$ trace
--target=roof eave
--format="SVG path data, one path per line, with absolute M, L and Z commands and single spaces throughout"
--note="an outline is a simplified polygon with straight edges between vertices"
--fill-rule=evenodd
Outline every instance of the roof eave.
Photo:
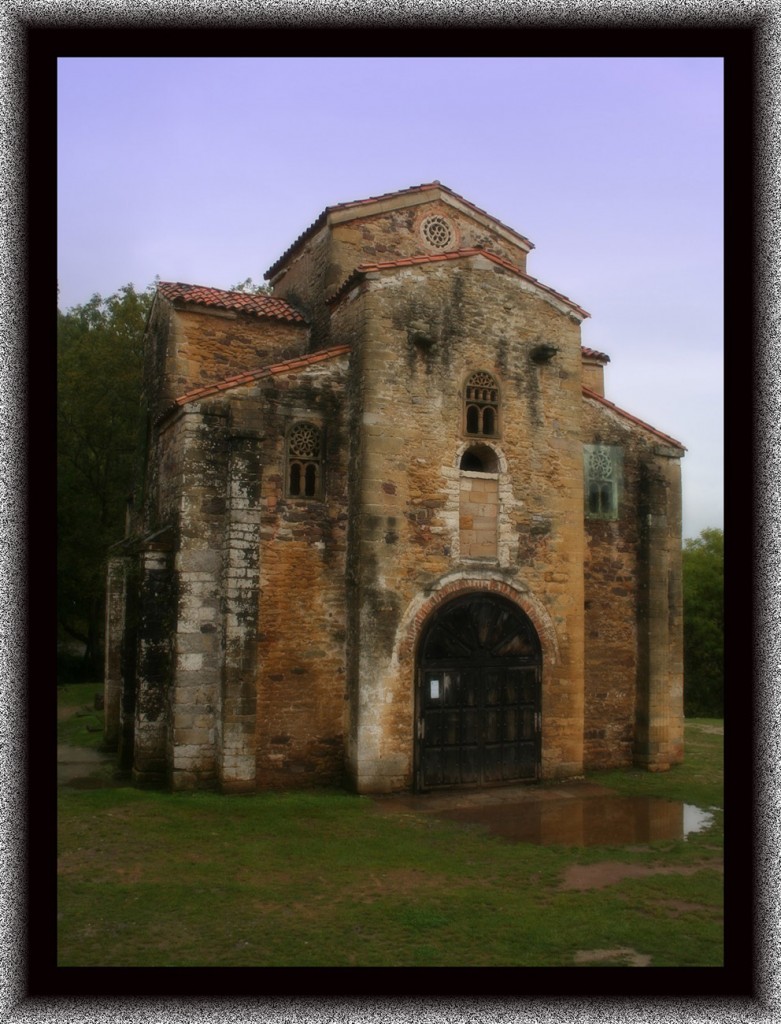
M 361 200 L 356 200 L 326 207 L 310 226 L 305 230 L 264 274 L 264 280 L 275 280 L 283 271 L 303 244 L 327 224 L 339 223 L 353 219 L 357 216 L 369 216 L 398 206 L 400 197 L 403 205 L 416 205 L 429 201 L 431 191 L 437 192 L 442 200 L 483 222 L 484 226 L 496 228 L 512 242 L 528 252 L 534 249 L 534 244 L 524 236 L 438 181 L 428 183 Z
M 244 385 L 253 384 L 259 380 L 298 370 L 307 369 L 312 366 L 349 353 L 350 344 L 340 344 L 326 349 L 322 349 L 306 355 L 298 356 L 259 368 L 253 371 L 246 371 L 223 380 L 201 386 L 175 398 L 167 412 L 183 407 L 197 400 L 214 396 Z
M 686 447 L 679 441 L 660 431 L 656 428 L 625 410 L 619 407 L 614 403 L 583 385 L 582 392 L 585 398 L 593 400 L 625 419 L 631 422 L 652 434 L 670 447 L 678 449 L 683 453 L 687 451 Z
M 385 263 L 359 265 L 325 301 L 330 305 L 335 304 L 345 296 L 359 281 L 385 271 L 407 269 L 413 267 L 430 265 L 470 258 L 482 257 L 510 272 L 535 290 L 541 292 L 549 301 L 553 300 L 567 309 L 570 314 L 580 321 L 589 318 L 590 314 L 572 300 L 522 271 L 510 262 L 488 250 L 474 248 L 424 256 L 408 257 Z

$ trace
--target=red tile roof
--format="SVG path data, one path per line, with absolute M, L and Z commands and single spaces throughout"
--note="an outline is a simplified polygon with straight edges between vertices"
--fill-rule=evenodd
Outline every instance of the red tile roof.
M 160 282 L 156 289 L 171 302 L 178 301 L 219 308 L 244 313 L 260 318 L 280 320 L 295 323 L 306 323 L 304 317 L 284 300 L 261 293 L 254 294 L 232 291 L 226 291 L 214 288 L 180 283 Z
M 616 413 L 655 435 L 669 445 L 680 449 L 686 451 L 685 447 L 682 443 L 671 437 L 661 432 L 652 426 L 629 413 L 590 389 L 583 385 L 582 390 L 584 397 L 596 401 Z
M 589 358 L 604 363 L 610 362 L 610 357 L 606 354 L 582 345 L 581 350 L 583 358 Z
M 348 353 L 350 349 L 349 345 L 344 344 L 296 357 L 233 376 L 224 380 L 196 388 L 174 399 L 174 407 L 180 407 L 190 402 L 268 377 L 303 369 Z
M 327 221 L 329 215 L 333 212 L 362 206 L 415 193 L 419 193 L 432 190 L 439 190 L 450 195 L 477 213 L 488 218 L 520 240 L 528 249 L 533 249 L 535 245 L 514 229 L 505 224 L 438 181 L 427 183 L 364 199 L 346 202 L 326 207 L 313 223 L 300 235 L 263 276 L 269 280 L 284 264 L 292 253 L 308 238 L 318 231 Z
M 537 279 L 523 272 L 513 264 L 489 250 L 478 248 L 467 248 L 449 252 L 403 258 L 382 263 L 364 264 L 357 267 L 329 298 L 328 302 L 334 302 L 349 290 L 358 279 L 368 273 L 404 267 L 456 260 L 481 255 L 522 279 L 532 283 L 537 287 L 562 301 L 585 318 L 591 315 L 566 296 L 543 284 Z

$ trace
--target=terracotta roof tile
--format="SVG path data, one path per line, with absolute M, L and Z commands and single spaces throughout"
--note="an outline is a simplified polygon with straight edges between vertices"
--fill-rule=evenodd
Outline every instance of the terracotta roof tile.
M 350 351 L 350 345 L 342 344 L 304 356 L 296 357 L 227 378 L 221 381 L 195 388 L 175 399 L 171 408 L 178 408 L 198 399 L 272 376 L 301 369 L 346 354 Z
M 610 362 L 610 357 L 606 354 L 585 346 L 581 346 L 582 357 L 593 359 L 603 363 Z
M 668 435 L 663 433 L 652 426 L 617 406 L 597 393 L 588 388 L 583 385 L 582 390 L 584 397 L 596 401 L 621 416 L 650 432 L 671 446 L 686 451 L 685 447 L 682 443 Z
M 523 272 L 516 266 L 507 260 L 488 250 L 480 248 L 467 248 L 448 252 L 412 257 L 380 263 L 365 264 L 359 265 L 326 301 L 334 302 L 347 292 L 359 278 L 369 273 L 399 268 L 404 266 L 428 264 L 461 259 L 480 255 L 524 280 L 529 281 L 537 287 L 560 300 L 585 318 L 590 317 L 589 313 L 566 296 L 544 284 L 537 279 Z
M 245 313 L 259 318 L 280 320 L 295 323 L 306 323 L 304 317 L 284 300 L 261 293 L 251 294 L 208 287 L 180 283 L 160 282 L 156 289 L 169 301 L 190 303 Z
M 350 201 L 326 207 L 313 223 L 299 235 L 278 260 L 269 269 L 263 277 L 270 279 L 284 264 L 287 259 L 306 239 L 310 237 L 326 223 L 330 213 L 371 204 L 377 202 L 412 194 L 433 190 L 440 190 L 450 195 L 480 215 L 487 217 L 501 227 L 515 236 L 531 249 L 535 247 L 530 241 L 514 229 L 505 224 L 438 181 L 431 182 L 384 194 L 359 200 Z

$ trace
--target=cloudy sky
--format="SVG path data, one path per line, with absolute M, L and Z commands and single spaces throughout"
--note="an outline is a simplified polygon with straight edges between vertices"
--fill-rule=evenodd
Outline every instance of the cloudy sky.
M 582 343 L 610 354 L 606 375 L 606 397 L 684 443 L 684 537 L 723 523 L 722 224 L 722 60 L 715 58 L 447 58 L 62 58 L 58 64 L 59 304 L 64 310 L 132 282 L 140 290 L 159 278 L 227 288 L 249 277 L 259 282 L 270 265 L 326 206 L 438 180 L 533 241 L 527 271 L 591 312 L 583 328 Z

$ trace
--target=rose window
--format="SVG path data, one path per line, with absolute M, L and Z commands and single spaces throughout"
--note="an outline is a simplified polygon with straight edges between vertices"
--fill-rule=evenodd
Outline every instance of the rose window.
M 289 451 L 291 456 L 306 459 L 319 459 L 320 451 L 320 432 L 313 424 L 301 423 L 293 427 L 289 440 Z
M 452 229 L 446 219 L 440 216 L 431 216 L 424 221 L 421 228 L 424 239 L 434 248 L 443 249 L 447 247 L 452 243 L 453 237 Z

